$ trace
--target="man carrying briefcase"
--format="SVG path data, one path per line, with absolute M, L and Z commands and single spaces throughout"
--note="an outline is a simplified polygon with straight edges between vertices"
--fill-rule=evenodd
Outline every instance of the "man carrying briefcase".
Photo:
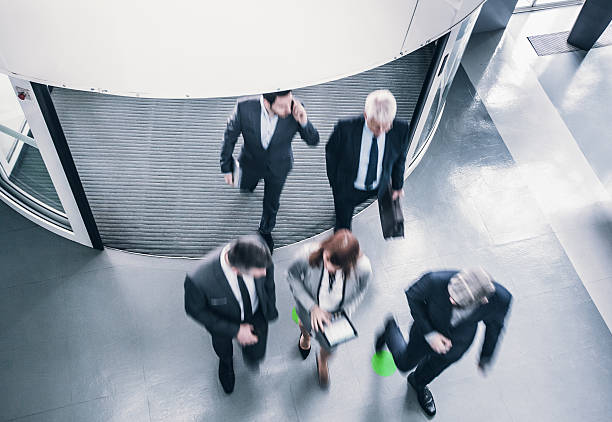
M 366 98 L 363 116 L 338 121 L 326 146 L 326 166 L 328 179 L 333 192 L 336 218 L 335 230 L 350 229 L 354 208 L 371 197 L 383 197 L 390 183 L 392 191 L 391 200 L 397 200 L 402 194 L 406 158 L 409 142 L 409 123 L 395 118 L 397 107 L 395 98 L 389 90 L 378 90 L 370 93 Z

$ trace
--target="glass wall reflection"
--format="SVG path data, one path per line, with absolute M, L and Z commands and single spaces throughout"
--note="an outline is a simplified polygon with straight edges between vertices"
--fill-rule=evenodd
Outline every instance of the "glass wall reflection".
M 429 110 L 424 110 L 425 114 L 421 116 L 421 119 L 425 118 L 425 124 L 420 134 L 416 140 L 417 144 L 411 159 L 415 160 L 424 150 L 433 134 L 433 129 L 443 110 L 449 90 L 468 42 L 479 13 L 472 13 L 472 15 L 465 19 L 456 30 L 457 34 L 451 51 L 446 59 L 442 72 L 436 76 L 432 82 L 429 95 L 434 96 Z

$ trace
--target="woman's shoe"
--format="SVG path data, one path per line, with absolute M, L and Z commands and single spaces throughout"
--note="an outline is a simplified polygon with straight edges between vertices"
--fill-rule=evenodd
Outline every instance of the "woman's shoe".
M 302 335 L 301 334 L 298 340 L 298 349 L 303 360 L 305 360 L 309 355 L 311 348 L 310 346 L 308 349 L 303 349 L 300 344 L 301 342 Z
M 319 366 L 319 358 L 317 354 L 316 357 L 316 363 L 317 375 L 319 383 L 319 385 L 323 388 L 328 388 L 329 386 L 329 373 L 328 369 L 323 375 L 320 371 Z

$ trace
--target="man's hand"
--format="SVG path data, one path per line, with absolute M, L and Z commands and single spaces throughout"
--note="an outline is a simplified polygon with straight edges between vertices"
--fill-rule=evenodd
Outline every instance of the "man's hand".
M 307 122 L 307 114 L 304 108 L 300 102 L 296 100 L 294 100 L 292 114 L 295 119 L 300 125 L 305 126 Z
M 392 200 L 395 200 L 399 198 L 404 196 L 404 192 L 403 189 L 399 189 L 401 190 L 393 190 L 392 193 Z
M 321 309 L 318 305 L 314 305 L 311 311 L 311 326 L 315 332 L 319 331 L 324 332 L 324 325 L 331 323 L 331 314 L 328 312 Z
M 224 176 L 225 182 L 230 185 L 233 185 L 233 173 L 229 172 L 231 173 L 225 173 Z
M 441 354 L 445 354 L 451 349 L 452 345 L 451 341 L 440 333 L 436 333 L 431 336 L 427 338 L 427 340 L 430 346 L 436 353 Z
M 252 345 L 258 343 L 258 337 L 253 334 L 254 327 L 250 324 L 242 323 L 244 324 L 240 324 L 240 328 L 236 338 L 239 344 L 243 346 Z

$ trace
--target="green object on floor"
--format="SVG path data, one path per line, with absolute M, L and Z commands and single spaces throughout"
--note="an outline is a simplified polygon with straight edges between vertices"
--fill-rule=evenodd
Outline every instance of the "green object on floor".
M 390 352 L 386 350 L 374 354 L 371 361 L 372 367 L 377 374 L 381 376 L 389 376 L 393 374 L 397 369 L 393 360 L 393 358 Z
M 299 324 L 299 318 L 296 311 L 296 310 L 295 306 L 292 310 L 292 317 L 293 321 L 297 324 Z

